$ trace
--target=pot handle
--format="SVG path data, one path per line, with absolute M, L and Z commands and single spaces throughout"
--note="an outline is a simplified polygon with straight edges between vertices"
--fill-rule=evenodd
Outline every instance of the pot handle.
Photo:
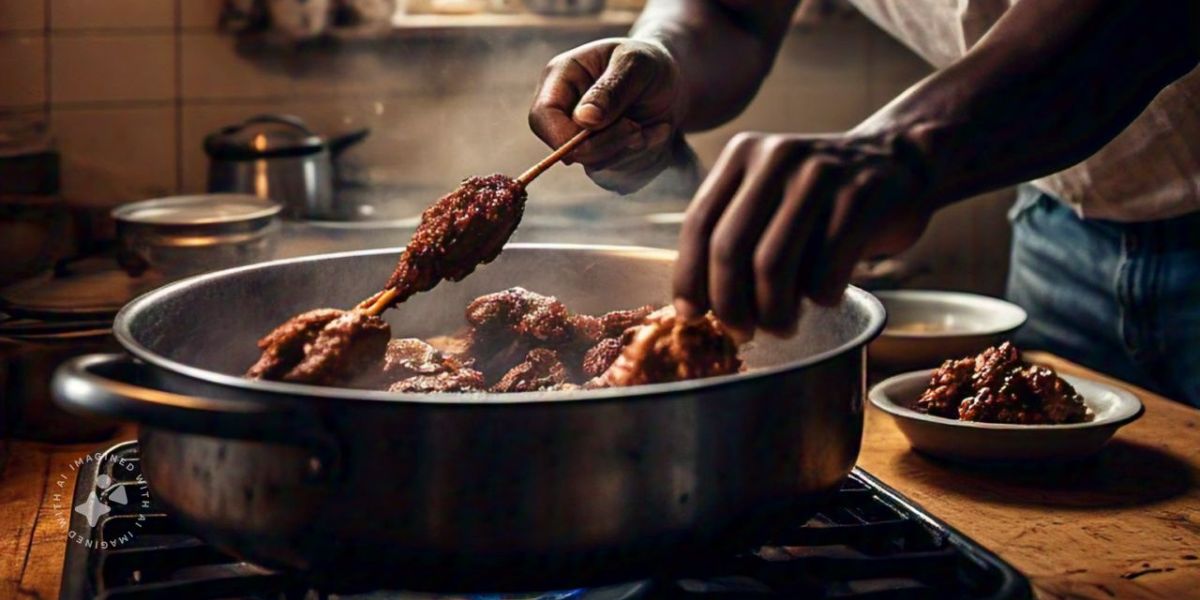
M 327 145 L 330 151 L 331 157 L 335 158 L 344 151 L 350 147 L 362 142 L 370 133 L 370 128 L 362 128 L 353 131 L 337 135 L 328 140 Z
M 86 354 L 66 361 L 55 370 L 51 384 L 52 396 L 63 409 L 80 414 L 97 414 L 121 420 L 131 420 L 173 430 L 254 440 L 273 439 L 303 444 L 306 438 L 324 438 L 312 414 L 304 414 L 282 403 L 271 403 L 248 400 L 222 400 L 177 394 L 143 384 L 152 380 L 148 366 L 127 354 Z

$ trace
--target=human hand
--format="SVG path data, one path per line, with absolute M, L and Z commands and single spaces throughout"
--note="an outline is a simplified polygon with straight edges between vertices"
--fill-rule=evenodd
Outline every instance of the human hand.
M 674 276 L 675 305 L 679 314 L 695 317 L 710 309 L 731 329 L 748 336 L 757 328 L 779 335 L 793 334 L 799 317 L 801 299 L 807 297 L 824 306 L 838 303 L 859 258 L 896 253 L 912 245 L 922 233 L 935 206 L 926 200 L 926 179 L 918 149 L 903 140 L 851 135 L 819 136 L 743 133 L 730 140 L 691 204 L 683 224 Z
M 588 140 L 567 156 L 564 162 L 582 164 L 590 178 L 606 189 L 626 193 L 640 189 L 673 163 L 686 103 L 677 65 L 664 46 L 649 42 L 625 38 L 612 38 L 589 43 L 555 57 L 546 66 L 529 115 L 529 123 L 535 134 L 553 148 L 559 147 L 583 128 L 597 131 Z

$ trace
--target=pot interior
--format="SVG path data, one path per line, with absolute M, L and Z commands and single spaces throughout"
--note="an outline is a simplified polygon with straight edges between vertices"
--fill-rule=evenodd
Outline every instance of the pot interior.
M 239 376 L 258 356 L 255 340 L 294 314 L 320 307 L 348 308 L 377 291 L 390 275 L 400 252 L 399 248 L 320 256 L 250 266 L 191 278 L 160 288 L 130 303 L 118 316 L 113 333 L 137 356 L 157 362 L 162 359 L 215 374 Z M 478 296 L 517 286 L 560 298 L 572 312 L 598 313 L 648 304 L 664 305 L 670 302 L 670 277 L 674 251 L 614 246 L 511 245 L 492 264 L 486 265 L 461 282 L 444 282 L 431 291 L 418 294 L 386 314 L 394 337 L 426 337 L 456 332 L 465 326 L 464 311 L 469 302 Z M 866 343 L 883 327 L 883 308 L 868 294 L 852 287 L 839 307 L 823 308 L 806 304 L 797 335 L 785 341 L 761 334 L 744 348 L 743 355 L 751 369 L 762 369 L 798 363 Z

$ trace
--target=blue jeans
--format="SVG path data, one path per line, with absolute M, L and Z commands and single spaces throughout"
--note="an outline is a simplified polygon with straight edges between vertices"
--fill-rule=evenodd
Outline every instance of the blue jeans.
M 1017 202 L 1010 213 L 1014 233 L 1007 296 L 1029 313 L 1029 321 L 1018 333 L 1015 340 L 1021 348 L 1046 350 L 1068 359 L 1200 408 L 1200 213 L 1160 221 L 1128 224 L 1080 218 L 1068 207 L 1030 185 L 1020 187 Z

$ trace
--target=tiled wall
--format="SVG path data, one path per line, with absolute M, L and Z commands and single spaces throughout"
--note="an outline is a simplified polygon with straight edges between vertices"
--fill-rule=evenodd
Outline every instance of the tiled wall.
M 550 56 L 589 39 L 589 35 L 535 34 L 394 39 L 382 44 L 352 44 L 333 49 L 300 51 L 243 43 L 215 29 L 222 0 L 0 0 L 0 113 L 47 119 L 63 157 L 63 193 L 73 205 L 100 207 L 169 193 L 203 191 L 206 165 L 201 139 L 212 130 L 259 112 L 292 112 L 326 133 L 368 125 L 373 135 L 348 157 L 361 176 L 374 181 L 447 188 L 468 174 L 518 171 L 545 151 L 527 130 L 525 115 L 536 75 Z M 852 20 L 798 30 L 790 35 L 774 72 L 749 110 L 730 125 L 692 138 L 702 158 L 710 162 L 736 130 L 836 131 L 849 127 L 928 71 L 921 61 L 862 20 Z M 926 243 L 939 246 L 971 240 L 971 228 L 1001 229 L 999 201 L 968 205 L 941 219 L 953 224 L 937 228 Z M 998 261 L 995 250 L 931 253 L 938 261 L 957 260 L 946 268 L 971 267 L 947 283 L 961 287 L 995 287 L 968 274 Z M 579 168 L 551 170 L 542 190 L 575 189 L 589 185 Z

